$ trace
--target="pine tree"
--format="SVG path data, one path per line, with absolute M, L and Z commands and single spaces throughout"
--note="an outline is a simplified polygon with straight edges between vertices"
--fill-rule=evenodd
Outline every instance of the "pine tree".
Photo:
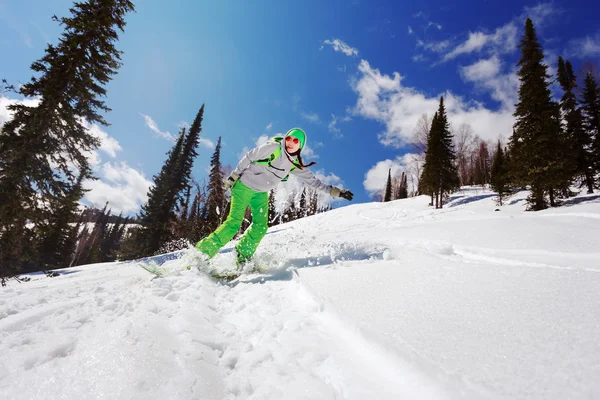
M 507 165 L 502 147 L 500 141 L 498 141 L 497 148 L 493 163 L 491 169 L 491 174 L 490 181 L 492 189 L 498 193 L 498 197 L 497 201 L 499 205 L 503 205 L 503 202 L 509 193 L 508 178 L 508 172 Z
M 550 194 L 550 202 L 553 206 L 555 190 L 562 188 L 566 185 L 565 179 L 566 161 L 561 156 L 562 133 L 560 127 L 560 114 L 558 105 L 552 101 L 547 72 L 547 67 L 543 62 L 543 52 L 538 40 L 532 21 L 528 18 L 525 25 L 525 32 L 519 46 L 521 50 L 521 58 L 517 64 L 520 68 L 517 73 L 520 79 L 519 98 L 514 115 L 516 119 L 513 135 L 510 140 L 511 162 L 512 175 L 519 186 L 529 185 L 532 189 L 528 201 L 531 210 L 540 210 L 547 207 L 545 193 Z
M 437 200 L 434 171 L 438 168 L 438 158 L 436 153 L 439 146 L 434 146 L 436 139 L 433 134 L 438 131 L 438 115 L 436 111 L 431 122 L 429 134 L 427 136 L 427 148 L 425 152 L 425 160 L 422 171 L 421 177 L 419 181 L 419 193 L 426 194 L 431 196 L 431 201 L 430 205 L 434 206 L 434 195 Z
M 226 217 L 225 210 L 226 203 L 224 185 L 224 177 L 222 169 L 222 165 L 220 160 L 221 142 L 221 137 L 219 137 L 215 150 L 211 158 L 211 171 L 210 171 L 208 188 L 209 192 L 206 203 L 205 213 L 206 227 L 212 232 L 219 226 Z
M 23 249 L 27 247 L 31 253 L 34 236 L 32 229 L 56 212 L 52 207 L 61 205 L 60 198 L 67 196 L 79 176 L 89 178 L 93 175 L 85 153 L 98 147 L 100 141 L 87 130 L 85 122 L 109 125 L 98 112 L 111 110 L 99 98 L 107 94 L 103 86 L 109 82 L 120 66 L 121 52 L 115 48 L 119 30 L 124 31 L 126 13 L 135 10 L 130 0 L 91 0 L 77 3 L 70 9 L 72 17 L 52 18 L 66 28 L 57 47 L 48 43 L 45 56 L 32 64 L 31 69 L 39 75 L 20 87 L 17 92 L 25 97 L 39 97 L 41 102 L 36 106 L 17 104 L 7 107 L 14 113 L 13 119 L 3 125 L 0 138 L 0 193 L 11 193 L 10 197 L 0 202 L 0 229 L 3 233 L 3 239 L 0 243 L 0 278 L 4 281 L 5 277 L 15 273 L 24 264 Z
M 421 182 L 421 189 L 432 195 L 432 205 L 434 195 L 436 208 L 442 208 L 444 197 L 459 186 L 460 181 L 455 163 L 455 153 L 453 147 L 453 138 L 449 128 L 445 107 L 443 101 L 441 96 L 439 108 L 433 119 L 429 136 L 425 160 Z
M 295 191 L 292 191 L 288 196 L 287 200 L 284 207 L 282 215 L 282 223 L 285 223 L 290 222 L 296 219 L 296 207 L 295 203 L 296 193 Z
M 479 144 L 475 158 L 475 162 L 473 174 L 473 185 L 485 185 L 489 183 L 490 177 L 490 156 L 487 143 L 482 141 Z
M 101 248 L 101 262 L 107 262 L 114 261 L 116 260 L 124 230 L 124 225 L 127 220 L 123 218 L 121 213 L 117 218 L 110 228 L 107 228 L 107 231 L 104 236 Z M 110 215 L 110 210 L 108 214 Z
M 84 245 L 83 254 L 79 259 L 79 263 L 75 265 L 98 263 L 102 261 L 102 249 L 108 223 L 109 212 L 107 212 L 108 202 L 107 202 L 101 212 L 96 215 L 96 219 L 92 230 Z
M 399 189 L 398 198 L 400 199 L 404 199 L 408 197 L 408 192 L 407 175 L 403 172 L 402 172 Z
M 585 79 L 581 102 L 581 108 L 583 116 L 583 127 L 588 136 L 593 138 L 592 149 L 592 157 L 594 169 L 594 172 L 600 170 L 600 90 L 592 73 L 588 72 Z
M 299 207 L 299 218 L 303 218 L 307 216 L 308 216 L 308 206 L 307 193 L 307 189 L 303 188 L 301 195 Z
M 37 224 L 34 229 L 37 240 L 35 253 L 39 258 L 32 268 L 37 269 L 41 268 L 45 270 L 53 269 L 61 267 L 67 267 L 70 263 L 75 251 L 79 225 L 75 223 L 77 219 L 78 201 L 83 195 L 84 191 L 82 187 L 83 175 L 80 175 L 77 181 L 64 197 L 53 199 L 58 203 L 50 207 L 48 219 Z
M 392 200 L 392 186 L 391 169 L 389 169 L 388 172 L 388 176 L 386 184 L 385 192 L 383 202 L 388 202 Z
M 318 210 L 318 193 L 316 190 L 312 190 L 311 193 L 310 198 L 309 211 L 309 215 L 316 215 Z
M 450 129 L 445 108 L 443 101 L 443 97 L 441 97 L 438 112 L 440 121 L 439 125 L 440 129 L 441 162 L 440 181 L 440 208 L 442 207 L 444 195 L 446 195 L 459 188 L 460 179 L 456 165 L 456 157 L 453 144 L 453 136 Z
M 584 178 L 584 183 L 588 188 L 588 193 L 593 193 L 593 179 L 592 156 L 590 150 L 591 142 L 591 138 L 587 132 L 583 129 L 583 116 L 580 109 L 577 106 L 577 100 L 574 92 L 576 88 L 576 78 L 573 71 L 571 63 L 568 61 L 564 62 L 561 56 L 558 59 L 558 80 L 564 92 L 561 101 L 562 116 L 566 123 L 564 131 L 567 143 L 563 150 L 563 157 L 570 157 L 572 174 L 577 175 Z
M 170 222 L 175 219 L 174 208 L 177 201 L 176 195 L 180 192 L 175 189 L 181 187 L 176 177 L 177 168 L 182 155 L 182 150 L 185 137 L 185 128 L 182 129 L 174 146 L 167 154 L 167 159 L 163 165 L 159 174 L 153 177 L 154 185 L 149 189 L 147 202 L 142 207 L 138 216 L 142 224 L 141 228 L 135 231 L 130 238 L 130 251 L 135 248 L 134 243 L 139 247 L 127 256 L 134 258 L 151 255 L 158 251 L 161 245 L 172 239 L 170 228 Z
M 188 217 L 189 230 L 187 238 L 190 242 L 195 243 L 202 238 L 202 232 L 204 224 L 200 217 L 201 215 L 201 194 L 199 189 L 195 196 L 190 209 Z
M 274 188 L 269 192 L 268 207 L 268 226 L 270 227 L 278 224 L 278 216 L 276 210 L 276 205 L 275 201 L 276 195 L 276 189 Z
M 171 196 L 177 199 L 181 202 L 183 194 L 191 187 L 192 178 L 191 177 L 194 161 L 198 154 L 196 150 L 199 144 L 200 136 L 202 129 L 203 114 L 205 106 L 203 104 L 199 110 L 194 120 L 182 145 L 181 153 L 174 171 L 174 184 L 171 189 Z

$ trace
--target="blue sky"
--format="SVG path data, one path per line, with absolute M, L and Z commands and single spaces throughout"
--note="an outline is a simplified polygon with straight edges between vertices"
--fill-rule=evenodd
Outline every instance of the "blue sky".
M 327 182 L 348 188 L 355 193 L 355 202 L 370 201 L 373 192 L 384 185 L 389 167 L 395 173 L 414 170 L 410 146 L 406 146 L 422 113 L 434 114 L 440 94 L 446 97 L 450 120 L 455 129 L 467 122 L 482 139 L 493 140 L 510 135 L 518 84 L 515 66 L 525 18 L 532 17 L 552 69 L 559 54 L 571 60 L 576 70 L 584 60 L 600 61 L 600 26 L 584 22 L 600 10 L 596 1 L 543 2 L 525 1 L 388 1 L 174 1 L 138 0 L 117 48 L 124 51 L 122 68 L 107 88 L 108 127 L 90 127 L 103 141 L 103 147 L 91 156 L 99 180 L 90 184 L 86 202 L 100 206 L 108 199 L 115 211 L 135 212 L 143 200 L 150 181 L 159 170 L 181 124 L 191 123 L 201 105 L 205 103 L 203 139 L 193 173 L 198 182 L 205 179 L 214 144 L 220 135 L 224 143 L 222 162 L 235 166 L 244 150 L 250 149 L 266 137 L 299 125 L 309 134 L 306 161 L 317 161 L 314 171 Z M 46 41 L 55 44 L 62 29 L 50 19 L 52 15 L 67 16 L 71 0 L 0 0 L 0 77 L 12 83 L 26 82 L 31 76 L 30 63 L 42 57 Z M 3 106 L 17 100 L 14 94 L 4 93 L 0 99 L 0 122 L 9 117 Z

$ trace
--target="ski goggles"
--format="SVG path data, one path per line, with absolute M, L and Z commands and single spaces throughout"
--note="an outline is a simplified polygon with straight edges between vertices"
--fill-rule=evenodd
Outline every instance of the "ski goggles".
M 287 136 L 285 140 L 286 140 L 287 144 L 288 143 L 294 142 L 292 143 L 297 144 L 299 143 L 299 139 L 295 137 L 289 136 Z

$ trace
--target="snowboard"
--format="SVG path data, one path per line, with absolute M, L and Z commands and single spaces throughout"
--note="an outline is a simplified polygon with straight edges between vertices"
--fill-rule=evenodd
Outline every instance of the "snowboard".
M 204 273 L 206 273 L 213 278 L 217 280 L 228 281 L 232 281 L 237 279 L 244 275 L 261 274 L 265 272 L 268 268 L 255 266 L 246 271 L 242 270 L 224 271 L 213 270 L 208 273 L 199 266 L 198 265 L 198 270 Z M 174 270 L 172 268 L 168 268 L 152 260 L 147 261 L 137 261 L 136 264 L 157 277 L 164 277 Z M 180 269 L 182 271 L 187 270 L 191 270 L 193 266 L 187 266 Z
M 267 267 L 261 267 L 255 266 L 247 271 L 240 270 L 240 271 L 225 272 L 211 271 L 210 276 L 212 276 L 214 279 L 226 281 L 233 281 L 245 275 L 263 274 L 267 271 Z

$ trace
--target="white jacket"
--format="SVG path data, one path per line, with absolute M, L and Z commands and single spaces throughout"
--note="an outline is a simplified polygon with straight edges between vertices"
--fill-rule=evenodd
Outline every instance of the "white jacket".
M 306 168 L 302 169 L 298 168 L 292 169 L 292 163 L 290 159 L 298 164 L 296 157 L 290 156 L 285 149 L 285 143 L 283 140 L 281 143 L 271 142 L 265 144 L 251 150 L 244 155 L 233 172 L 240 177 L 240 181 L 249 188 L 258 192 L 266 192 L 274 188 L 290 173 L 299 178 L 307 185 L 313 188 L 329 193 L 331 192 L 332 186 L 324 183 L 317 178 Z M 281 155 L 267 165 L 259 164 L 255 164 L 254 161 L 270 158 L 269 157 L 281 145 Z

